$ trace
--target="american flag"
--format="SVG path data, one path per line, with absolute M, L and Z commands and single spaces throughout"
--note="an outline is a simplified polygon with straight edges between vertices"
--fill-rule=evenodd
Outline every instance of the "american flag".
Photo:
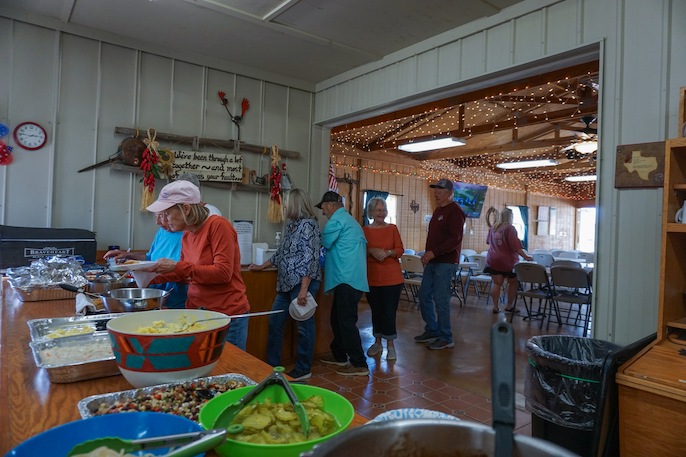
M 329 173 L 328 178 L 328 190 L 331 191 L 338 192 L 338 183 L 335 174 L 333 163 L 330 161 Z

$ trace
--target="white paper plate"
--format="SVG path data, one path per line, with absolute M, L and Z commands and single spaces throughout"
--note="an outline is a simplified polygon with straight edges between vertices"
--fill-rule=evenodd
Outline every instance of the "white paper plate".
M 313 307 L 303 314 L 301 314 L 296 310 L 296 306 L 299 306 L 291 303 L 289 306 L 289 313 L 294 320 L 299 321 L 304 321 L 308 319 L 314 315 L 316 311 L 316 307 Z
M 139 262 L 126 264 L 125 263 L 113 265 L 109 267 L 109 270 L 117 272 L 133 271 L 136 270 L 144 269 L 156 263 L 157 262 L 151 261 L 137 261 Z
M 436 411 L 418 408 L 402 408 L 388 411 L 380 414 L 373 419 L 370 423 L 390 420 L 411 419 L 443 419 L 460 421 L 460 419 L 448 414 Z

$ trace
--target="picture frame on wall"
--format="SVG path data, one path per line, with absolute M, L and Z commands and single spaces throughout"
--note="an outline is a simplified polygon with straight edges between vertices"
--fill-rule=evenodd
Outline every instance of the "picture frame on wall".
M 646 188 L 663 187 L 664 181 L 665 141 L 657 142 L 623 145 L 618 145 L 616 153 L 615 188 Z

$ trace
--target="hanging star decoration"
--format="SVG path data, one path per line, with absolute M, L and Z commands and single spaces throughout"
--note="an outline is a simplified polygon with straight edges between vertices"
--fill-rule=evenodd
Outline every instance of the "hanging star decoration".
M 231 121 L 236 125 L 238 133 L 238 141 L 240 141 L 240 124 L 244 117 L 250 106 L 249 100 L 247 98 L 243 98 L 241 102 L 241 114 L 234 116 L 231 112 L 228 106 L 228 101 L 225 92 L 221 91 L 218 91 L 218 96 L 222 105 L 224 106 L 226 110 L 229 115 Z

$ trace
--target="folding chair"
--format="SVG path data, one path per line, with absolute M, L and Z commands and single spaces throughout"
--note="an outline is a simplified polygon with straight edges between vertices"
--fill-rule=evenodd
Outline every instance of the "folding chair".
M 404 287 L 409 302 L 411 293 L 411 299 L 417 307 L 418 303 L 418 298 L 419 288 L 421 284 L 424 267 L 421 261 L 421 257 L 417 255 L 407 254 L 403 254 L 401 257 L 401 265 L 404 277 Z
M 475 254 L 475 255 L 468 256 L 469 261 L 477 264 L 477 266 L 471 269 L 471 271 L 467 278 L 465 285 L 465 300 L 469 290 L 469 286 L 472 285 L 478 300 L 481 296 L 482 292 L 486 294 L 486 306 L 489 303 L 492 284 L 492 276 L 483 272 L 486 266 L 486 255 Z
M 522 298 L 527 312 L 525 319 L 533 319 L 540 318 L 540 328 L 542 328 L 543 323 L 548 313 L 556 312 L 559 321 L 560 317 L 553 301 L 553 288 L 550 282 L 547 271 L 545 266 L 537 263 L 523 262 L 514 265 L 514 270 L 520 285 L 520 289 L 517 294 L 517 298 Z M 536 312 L 533 311 L 533 300 L 538 299 L 538 306 Z M 527 298 L 529 298 L 529 303 L 527 304 Z
M 583 326 L 583 336 L 587 336 L 590 320 L 592 296 L 592 290 L 590 278 L 588 272 L 580 267 L 560 266 L 553 266 L 551 269 L 551 279 L 555 295 L 554 300 L 559 311 L 559 302 L 571 304 L 566 311 L 566 317 L 565 324 L 569 324 L 570 315 L 574 312 L 574 305 L 578 305 L 578 310 L 576 313 L 573 325 L 578 327 Z M 583 325 L 578 324 L 581 319 L 583 319 Z M 562 323 L 558 316 L 560 326 Z M 584 307 L 587 309 L 584 314 Z

